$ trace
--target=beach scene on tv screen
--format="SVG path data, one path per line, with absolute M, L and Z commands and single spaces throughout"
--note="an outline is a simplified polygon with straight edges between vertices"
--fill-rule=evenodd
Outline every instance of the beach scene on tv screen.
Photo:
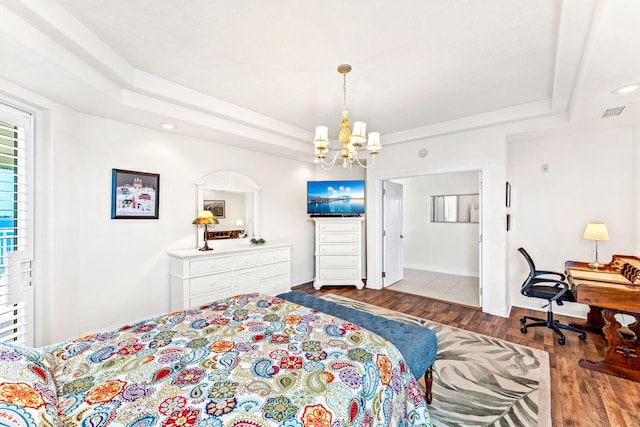
M 307 202 L 308 204 L 308 213 L 313 214 L 357 214 L 364 213 L 365 205 L 364 181 L 309 181 L 308 186 Z

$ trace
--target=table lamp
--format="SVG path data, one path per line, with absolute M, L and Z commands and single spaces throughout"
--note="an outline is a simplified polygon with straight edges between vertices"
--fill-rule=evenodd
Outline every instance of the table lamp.
M 598 241 L 608 241 L 609 237 L 607 229 L 605 224 L 601 222 L 589 222 L 586 227 L 583 235 L 583 239 L 591 240 L 595 240 L 595 250 L 596 258 L 595 262 L 587 264 L 592 268 L 597 269 L 605 265 L 598 262 Z
M 240 228 L 239 229 L 239 233 L 240 237 L 243 237 L 244 235 L 244 223 L 243 219 L 237 219 L 236 223 L 236 227 Z
M 204 246 L 198 249 L 201 251 L 206 251 L 213 250 L 213 248 L 209 247 L 207 238 L 208 226 L 218 224 L 217 220 L 214 216 L 211 211 L 207 210 L 202 210 L 198 215 L 193 221 L 192 224 L 196 224 L 198 227 L 204 225 Z

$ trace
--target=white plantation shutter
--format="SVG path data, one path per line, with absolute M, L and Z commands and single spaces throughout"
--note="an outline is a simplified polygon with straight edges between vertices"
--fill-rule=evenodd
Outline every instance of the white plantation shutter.
M 33 199 L 32 195 L 33 169 L 33 117 L 30 113 L 0 102 L 0 341 L 9 341 L 20 344 L 33 345 L 33 290 L 31 280 L 31 263 L 33 251 Z

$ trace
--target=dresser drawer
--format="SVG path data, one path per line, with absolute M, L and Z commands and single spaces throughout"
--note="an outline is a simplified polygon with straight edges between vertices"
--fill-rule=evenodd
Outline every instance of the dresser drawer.
M 217 290 L 224 289 L 230 290 L 232 287 L 232 272 L 224 272 L 226 273 L 221 273 L 197 277 L 190 279 L 190 295 Z
M 226 256 L 224 257 L 218 257 L 209 259 L 199 260 L 193 260 L 189 262 L 189 267 L 190 275 L 195 275 L 219 272 L 231 270 L 232 266 L 232 256 Z
M 340 280 L 351 281 L 360 279 L 359 274 L 357 268 L 335 268 L 333 269 L 324 269 L 320 270 L 319 275 L 319 279 L 324 280 Z
M 358 237 L 357 233 L 324 233 L 319 236 L 319 243 L 355 243 L 358 241 Z
M 273 295 L 284 292 L 290 291 L 291 284 L 290 281 L 290 277 L 287 273 L 287 275 L 275 277 L 260 281 L 259 288 L 258 290 L 260 293 Z
M 259 277 L 261 280 L 267 278 L 289 274 L 290 264 L 287 262 L 283 262 L 279 263 L 271 264 L 259 267 L 258 270 Z
M 238 294 L 258 292 L 258 286 L 259 282 L 258 269 L 249 269 L 241 271 L 235 273 L 235 282 L 237 286 Z
M 319 229 L 320 233 L 329 232 L 358 232 L 359 223 L 349 222 L 345 222 L 343 223 L 323 223 L 319 224 Z
M 233 267 L 238 268 L 249 267 L 257 265 L 259 261 L 259 255 L 254 253 L 248 254 L 239 254 L 233 256 Z
M 319 247 L 319 255 L 358 255 L 358 244 L 320 244 Z
M 284 248 L 286 249 L 282 249 L 270 251 L 265 251 L 259 254 L 259 264 L 265 264 L 290 260 L 290 252 L 288 248 Z
M 358 265 L 358 256 L 342 256 L 324 255 L 319 257 L 319 264 L 321 268 L 342 267 L 352 267 L 356 268 Z
M 190 298 L 189 301 L 189 308 L 197 308 L 202 306 L 211 304 L 213 302 L 233 296 L 231 289 L 223 289 L 220 290 L 199 294 Z

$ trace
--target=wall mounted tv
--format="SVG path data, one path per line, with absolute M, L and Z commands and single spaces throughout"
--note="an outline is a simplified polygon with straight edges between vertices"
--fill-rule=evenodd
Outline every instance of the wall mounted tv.
M 307 181 L 307 213 L 312 216 L 358 216 L 365 213 L 365 184 L 364 180 L 337 180 L 333 181 Z

